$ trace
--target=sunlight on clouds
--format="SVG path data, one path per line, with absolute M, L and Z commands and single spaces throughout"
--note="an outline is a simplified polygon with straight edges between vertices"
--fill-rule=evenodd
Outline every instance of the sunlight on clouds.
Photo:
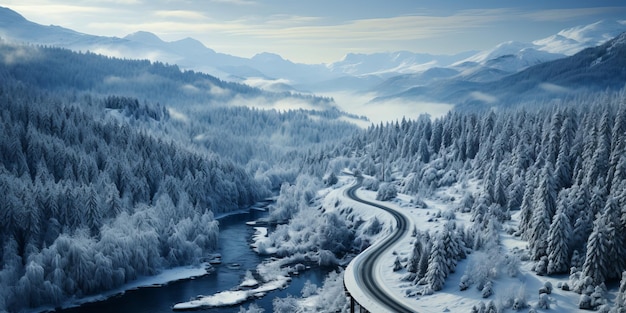
M 123 37 L 130 33 L 141 31 L 153 32 L 165 40 L 176 40 L 181 38 L 192 37 L 221 52 L 246 57 L 265 51 L 277 53 L 292 61 L 307 63 L 332 62 L 349 52 L 362 53 L 403 50 L 440 54 L 451 54 L 463 50 L 480 49 L 481 44 L 492 43 L 495 38 L 475 37 L 484 31 L 493 31 L 502 25 L 526 22 L 556 22 L 617 12 L 624 12 L 624 7 L 615 8 L 595 7 L 580 9 L 546 9 L 532 10 L 525 7 L 457 10 L 452 4 L 449 10 L 430 10 L 426 8 L 414 8 L 410 10 L 390 9 L 391 13 L 377 12 L 376 6 L 360 9 L 356 13 L 336 11 L 304 11 L 302 5 L 291 3 L 270 3 L 258 0 L 156 1 L 134 0 L 96 0 L 73 2 L 66 0 L 47 1 L 41 0 L 6 0 L 3 5 L 22 13 L 26 18 L 45 25 L 53 24 L 96 35 Z M 520 32 L 512 28 L 506 32 Z
M 109 14 L 117 11 L 111 8 L 96 6 L 92 6 L 56 4 L 41 4 L 39 5 L 12 5 L 10 8 L 17 11 L 21 14 L 28 16 L 48 16 L 46 17 L 57 15 L 61 18 L 58 19 L 67 21 L 68 14 L 82 14 L 86 13 Z
M 256 1 L 248 0 L 210 0 L 210 2 L 217 3 L 229 4 L 236 5 L 253 5 L 257 4 Z
M 87 24 L 91 28 L 105 31 L 113 29 L 126 34 L 142 30 L 149 31 L 158 34 L 169 34 L 173 33 L 184 34 L 211 32 L 219 31 L 220 32 L 227 32 L 247 26 L 243 25 L 222 23 L 195 23 L 180 21 L 176 22 L 172 21 L 162 21 L 160 22 L 130 23 L 104 22 L 95 22 Z
M 158 17 L 165 18 L 175 18 L 189 20 L 202 20 L 207 18 L 204 14 L 195 11 L 181 10 L 160 10 L 154 12 L 154 15 Z
M 333 25 L 301 26 L 297 25 L 303 20 L 297 18 L 284 20 L 280 23 L 273 19 L 261 24 L 255 25 L 245 24 L 240 27 L 233 27 L 226 31 L 231 34 L 253 36 L 264 38 L 303 40 L 316 40 L 322 42 L 334 39 L 341 42 L 360 41 L 370 41 L 411 40 L 436 37 L 451 32 L 462 32 L 472 28 L 486 27 L 491 22 L 499 21 L 505 18 L 500 10 L 463 11 L 459 14 L 448 16 L 433 16 L 411 15 L 382 18 L 359 19 Z M 307 21 L 313 21 L 315 17 L 306 17 Z M 274 27 L 279 25 L 285 27 Z
M 303 24 L 308 24 L 322 20 L 322 17 L 305 16 L 289 15 L 273 15 L 269 20 L 265 22 L 266 25 L 279 26 L 293 26 Z

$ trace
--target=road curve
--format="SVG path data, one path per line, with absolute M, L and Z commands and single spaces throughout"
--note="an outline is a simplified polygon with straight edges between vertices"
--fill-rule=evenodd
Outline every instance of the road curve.
M 391 249 L 397 241 L 401 239 L 409 230 L 410 223 L 404 215 L 392 209 L 382 205 L 359 198 L 356 194 L 356 190 L 361 186 L 362 178 L 357 178 L 357 183 L 345 191 L 346 196 L 355 201 L 384 210 L 393 216 L 396 226 L 389 235 L 382 240 L 377 242 L 353 259 L 346 271 L 346 275 L 354 275 L 346 277 L 345 284 L 347 289 L 359 304 L 370 312 L 378 312 L 382 311 L 395 312 L 416 312 L 415 310 L 400 301 L 386 290 L 377 279 L 377 275 L 375 273 L 378 257 L 387 253 L 391 253 Z M 355 295 L 361 295 L 352 288 L 358 288 L 363 294 L 364 298 L 360 299 Z

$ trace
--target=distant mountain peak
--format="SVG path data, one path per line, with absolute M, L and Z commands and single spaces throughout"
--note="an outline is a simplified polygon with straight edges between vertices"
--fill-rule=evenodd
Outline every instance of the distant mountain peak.
M 257 54 L 252 57 L 252 60 L 256 61 L 269 62 L 283 62 L 287 61 L 279 55 L 274 53 L 267 52 L 263 52 Z
M 146 44 L 157 45 L 163 44 L 165 42 L 158 37 L 158 36 L 153 33 L 145 31 L 138 31 L 136 32 L 128 35 L 123 38 L 125 39 Z
M 215 53 L 215 51 L 207 47 L 201 42 L 195 39 L 190 37 L 187 37 L 180 40 L 174 41 L 170 43 L 180 48 L 185 50 L 186 52 L 190 53 L 193 51 L 200 52 L 204 53 L 204 52 L 208 51 L 212 53 Z
M 539 50 L 568 55 L 572 55 L 580 51 L 585 48 L 600 45 L 617 36 L 626 30 L 626 20 L 602 20 L 594 23 L 565 29 L 554 35 L 541 39 L 533 41 L 533 44 L 540 46 Z
M 0 24 L 8 24 L 18 22 L 23 22 L 27 21 L 23 16 L 16 12 L 8 8 L 0 6 Z

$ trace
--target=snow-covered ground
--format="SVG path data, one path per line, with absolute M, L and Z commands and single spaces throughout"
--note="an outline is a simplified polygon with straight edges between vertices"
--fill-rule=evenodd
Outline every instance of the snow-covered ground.
M 176 304 L 173 308 L 175 310 L 187 310 L 203 308 L 209 308 L 236 305 L 242 303 L 251 298 L 263 296 L 268 292 L 281 288 L 284 288 L 289 282 L 289 277 L 283 276 L 277 276 L 276 279 L 265 283 L 256 288 L 251 289 L 233 290 L 223 291 L 212 295 L 200 297 L 199 299 L 189 301 Z M 245 280 L 240 286 L 250 281 Z
M 505 230 L 516 227 L 518 212 L 514 212 L 512 219 L 504 224 L 500 233 L 500 242 L 496 256 L 483 251 L 472 251 L 466 258 L 459 261 L 454 272 L 448 276 L 443 289 L 430 295 L 415 295 L 416 286 L 402 278 L 407 274 L 406 270 L 393 271 L 394 260 L 399 256 L 404 264 L 410 255 L 415 238 L 409 235 L 398 242 L 392 252 L 382 255 L 377 263 L 377 280 L 400 301 L 420 312 L 470 312 L 473 306 L 492 301 L 499 307 L 505 307 L 516 298 L 523 298 L 529 306 L 521 310 L 525 312 L 532 308 L 539 312 L 578 312 L 578 302 L 580 295 L 571 291 L 564 291 L 557 287 L 569 281 L 568 275 L 554 276 L 538 276 L 532 271 L 533 262 L 521 260 L 518 273 L 510 275 L 501 268 L 490 274 L 494 292 L 490 297 L 483 298 L 483 293 L 472 285 L 465 291 L 460 290 L 459 285 L 464 275 L 470 274 L 480 267 L 495 263 L 507 254 L 526 249 L 527 243 L 518 237 L 508 234 Z M 470 213 L 462 213 L 457 210 L 464 195 L 477 193 L 479 184 L 476 180 L 440 189 L 432 195 L 419 199 L 426 204 L 425 208 L 417 207 L 414 197 L 400 194 L 392 201 L 383 202 L 375 200 L 376 192 L 361 189 L 357 191 L 357 196 L 368 201 L 377 202 L 402 213 L 410 219 L 411 224 L 410 229 L 416 228 L 421 231 L 435 232 L 442 229 L 448 220 L 444 217 L 447 211 L 454 211 L 454 222 L 461 227 L 471 227 Z M 246 275 L 239 286 L 232 289 L 176 305 L 175 309 L 205 308 L 234 305 L 242 303 L 251 298 L 261 296 L 274 289 L 282 288 L 288 284 L 290 275 L 296 271 L 292 265 L 307 259 L 311 255 L 301 254 L 281 259 L 274 259 L 259 265 L 255 274 Z M 326 211 L 333 211 L 365 221 L 365 227 L 359 227 L 356 236 L 373 243 L 391 232 L 395 222 L 392 216 L 381 210 L 352 200 L 346 196 L 345 192 L 353 182 L 353 178 L 340 175 L 338 184 L 331 188 L 327 188 L 319 192 L 322 206 Z M 313 294 L 300 300 L 300 308 L 306 312 L 313 312 L 324 306 L 320 302 L 328 301 L 327 294 Z M 539 290 L 546 282 L 550 282 L 554 288 L 548 298 L 550 310 L 538 309 Z M 255 227 L 256 233 L 251 246 L 256 247 L 265 245 L 265 252 L 269 245 L 267 227 Z M 376 219 L 383 225 L 378 233 L 367 233 L 367 225 Z M 513 312 L 512 308 L 505 311 Z
M 525 298 L 530 308 L 523 309 L 524 312 L 533 307 L 537 312 L 573 312 L 578 311 L 579 294 L 571 291 L 564 291 L 557 287 L 563 283 L 567 283 L 570 278 L 566 275 L 545 277 L 536 275 L 532 270 L 533 262 L 527 261 L 521 263 L 518 274 L 512 277 L 506 273 L 494 273 L 493 284 L 494 294 L 487 298 L 482 298 L 482 292 L 473 286 L 464 291 L 460 291 L 459 284 L 463 275 L 472 272 L 472 269 L 493 258 L 482 251 L 474 251 L 465 259 L 459 261 L 455 271 L 449 275 L 442 290 L 436 292 L 431 295 L 417 296 L 406 296 L 416 287 L 411 283 L 401 279 L 408 273 L 404 270 L 394 272 L 392 268 L 397 255 L 403 260 L 410 256 L 413 237 L 407 235 L 397 245 L 393 252 L 380 257 L 377 270 L 378 280 L 385 284 L 384 288 L 393 292 L 397 298 L 420 312 L 470 312 L 473 306 L 492 301 L 501 308 L 506 302 L 518 297 Z M 436 217 L 438 213 L 457 209 L 463 195 L 468 192 L 476 193 L 478 183 L 474 181 L 462 186 L 458 184 L 438 191 L 434 195 L 421 199 L 427 204 L 427 208 L 416 208 L 412 201 L 413 197 L 400 194 L 393 201 L 385 202 L 376 201 L 376 192 L 359 189 L 356 194 L 361 198 L 373 202 L 377 202 L 403 213 L 410 218 L 411 222 L 418 230 L 433 232 L 442 228 L 447 219 Z M 355 209 L 355 213 L 361 215 L 365 221 L 375 216 L 383 222 L 387 231 L 392 218 L 380 210 L 354 201 L 344 196 L 343 190 L 349 186 L 345 186 L 329 193 L 327 203 L 333 203 L 338 200 Z M 502 256 L 515 250 L 525 249 L 527 243 L 519 238 L 506 233 L 505 230 L 517 224 L 517 215 L 513 214 L 511 221 L 504 224 L 500 236 L 500 252 Z M 554 288 L 548 297 L 550 309 L 546 310 L 536 307 L 539 300 L 539 290 L 546 282 L 550 282 Z M 470 213 L 455 212 L 455 223 L 470 226 Z

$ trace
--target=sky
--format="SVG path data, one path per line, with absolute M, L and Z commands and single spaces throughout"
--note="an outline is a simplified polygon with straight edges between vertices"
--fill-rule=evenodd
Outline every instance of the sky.
M 393 0 L 382 1 L 362 0 L 187 0 L 4 0 L 0 5 L 11 8 L 34 22 L 45 25 L 58 25 L 88 34 L 122 37 L 137 31 L 150 31 L 168 42 L 190 37 L 219 52 L 250 58 L 260 52 L 271 52 L 297 63 L 330 63 L 340 60 L 346 53 L 367 53 L 397 51 L 407 51 L 436 54 L 453 54 L 465 51 L 489 49 L 499 43 L 511 40 L 527 42 L 552 35 L 565 28 L 592 23 L 604 19 L 617 20 L 626 17 L 626 3 L 622 0 L 567 0 L 525 1 L 499 0 L 451 0 L 447 1 Z

